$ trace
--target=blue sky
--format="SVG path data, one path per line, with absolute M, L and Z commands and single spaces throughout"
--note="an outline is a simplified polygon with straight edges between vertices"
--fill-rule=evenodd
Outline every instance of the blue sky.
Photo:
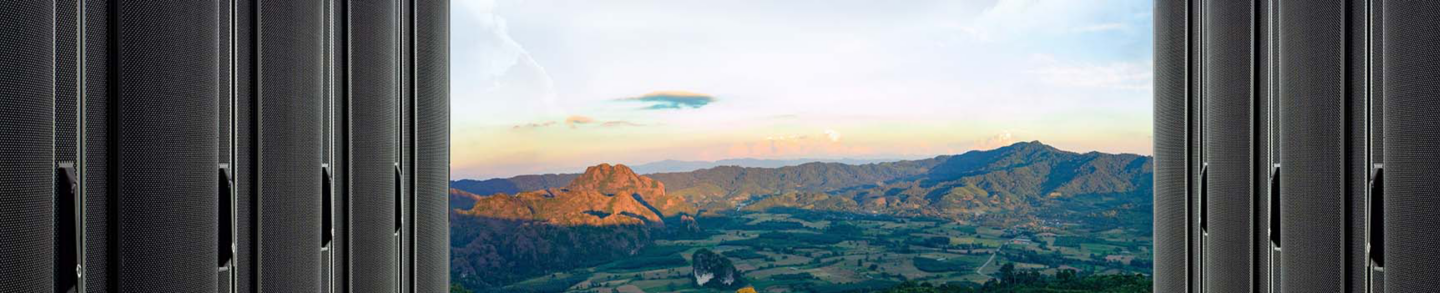
M 599 162 L 638 164 L 667 159 L 716 160 L 731 158 L 916 158 L 990 148 L 1020 140 L 1038 140 L 1069 150 L 1150 154 L 1151 134 L 1151 1 L 703 1 L 453 0 L 452 5 L 452 173 L 454 178 L 486 178 L 550 172 L 575 172 Z

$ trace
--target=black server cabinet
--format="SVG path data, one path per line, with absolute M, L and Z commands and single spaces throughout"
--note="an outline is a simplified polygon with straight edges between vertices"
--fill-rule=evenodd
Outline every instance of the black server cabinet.
M 57 235 L 66 231 L 57 223 L 57 215 L 63 214 L 64 207 L 57 204 L 57 198 L 70 191 L 69 187 L 59 184 L 64 173 L 57 171 L 59 165 L 55 160 L 54 122 L 55 118 L 55 40 L 53 36 L 55 3 L 51 1 L 9 1 L 0 16 L 7 33 L 0 34 L 0 49 L 8 53 L 0 54 L 0 68 L 8 69 L 0 78 L 0 96 L 0 134 L 5 138 L 0 149 L 0 169 L 6 170 L 0 177 L 0 205 L 9 207 L 0 220 L 0 238 L 7 239 L 0 243 L 0 280 L 0 291 L 47 291 L 68 289 L 75 279 L 56 275 L 59 270 L 55 256 L 67 248 L 58 247 Z
M 1284 291 L 1303 292 L 1359 291 L 1364 289 L 1364 230 L 1366 166 L 1364 128 L 1365 69 L 1363 65 L 1365 5 L 1360 1 L 1280 1 L 1278 8 L 1279 139 L 1276 147 L 1280 149 L 1279 206 L 1280 236 L 1285 257 L 1279 262 L 1279 272 L 1283 274 L 1280 286 Z
M 1187 137 L 1187 125 L 1189 116 L 1187 104 L 1188 94 L 1188 28 L 1187 22 L 1188 0 L 1160 0 L 1155 3 L 1155 32 L 1154 151 L 1155 157 L 1154 178 L 1154 243 L 1155 247 L 1154 288 L 1156 292 L 1183 292 L 1188 290 L 1187 250 L 1188 244 L 1187 224 L 1190 218 L 1187 210 L 1188 196 L 1186 180 L 1188 174 Z
M 1260 141 L 1258 128 L 1260 104 L 1256 76 L 1261 71 L 1255 54 L 1256 36 L 1257 3 L 1253 1 L 1205 1 L 1203 7 L 1201 69 L 1204 126 L 1201 130 L 1204 169 L 1201 174 L 1201 233 L 1203 288 L 1208 292 L 1242 292 L 1253 291 L 1255 272 L 1255 217 L 1257 193 L 1255 166 L 1264 163 L 1257 159 L 1263 154 L 1255 143 Z
M 449 289 L 449 215 L 448 211 L 450 107 L 449 84 L 449 0 L 415 0 L 414 4 L 415 18 L 414 55 L 415 91 L 414 102 L 416 122 L 414 153 L 415 162 L 413 216 L 415 244 L 414 249 L 414 292 L 443 292 Z
M 346 45 L 348 52 L 347 71 L 349 139 L 347 165 L 349 207 L 348 242 L 349 290 L 359 292 L 390 292 L 399 290 L 401 213 L 400 200 L 401 170 L 397 160 L 399 156 L 399 58 L 398 54 L 399 6 L 395 1 L 353 1 L 348 4 Z
M 249 266 L 240 271 L 251 287 L 263 291 L 319 291 L 322 281 L 322 207 L 324 188 L 323 132 L 324 74 L 323 67 L 324 1 L 260 1 L 248 2 L 247 10 L 254 13 L 250 21 L 243 24 L 249 27 L 245 36 L 251 55 L 239 58 L 250 66 L 248 92 L 237 99 L 247 100 L 239 120 L 246 125 L 249 162 L 239 172 L 246 174 L 250 185 L 238 198 L 251 204 L 249 217 L 251 253 Z
M 1440 3 L 1425 1 L 1385 1 L 1383 10 L 1383 85 L 1383 164 L 1382 193 L 1384 276 L 1384 290 L 1399 292 L 1416 292 L 1433 291 L 1440 283 L 1436 276 L 1440 274 L 1440 245 L 1434 227 L 1440 227 L 1440 214 L 1435 213 L 1440 205 L 1440 182 L 1435 177 L 1440 173 L 1440 113 L 1440 81 L 1435 78 L 1440 75 L 1440 54 L 1434 47 L 1440 40 Z
M 215 177 L 218 145 L 215 125 L 217 117 L 216 50 L 216 3 L 212 1 L 159 2 L 139 1 L 120 1 L 111 6 L 112 36 L 118 40 L 110 50 L 116 104 L 113 134 L 116 178 L 114 204 L 116 233 L 111 241 L 116 241 L 110 278 L 117 278 L 118 291 L 216 292 L 216 235 L 219 186 Z

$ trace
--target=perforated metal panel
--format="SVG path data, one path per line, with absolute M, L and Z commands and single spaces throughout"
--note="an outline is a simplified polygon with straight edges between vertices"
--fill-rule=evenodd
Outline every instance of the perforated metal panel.
M 315 292 L 319 290 L 320 276 L 320 253 L 321 177 L 323 77 L 322 65 L 323 1 L 267 1 L 259 1 L 258 35 L 257 88 L 255 121 L 258 125 L 258 166 L 250 168 L 258 177 L 258 265 L 259 287 L 261 291 L 288 291 Z
M 218 163 L 230 163 L 232 152 L 232 122 L 231 107 L 233 90 L 231 80 L 233 72 L 232 65 L 233 45 L 231 41 L 231 18 L 233 1 L 229 0 L 216 1 L 217 10 L 216 14 L 217 20 L 216 32 L 218 37 L 216 39 L 216 63 L 217 69 L 216 78 L 218 86 L 217 91 L 218 100 L 217 111 L 217 129 Z
M 1154 180 L 1154 246 L 1154 292 L 1182 292 L 1186 290 L 1186 223 L 1187 219 L 1185 183 L 1186 177 L 1186 96 L 1187 92 L 1186 57 L 1186 0 L 1161 0 L 1155 2 L 1155 36 L 1154 151 L 1155 155 Z
M 390 292 L 398 289 L 397 215 L 395 210 L 397 190 L 395 174 L 398 142 L 398 59 L 397 52 L 398 9 L 396 1 L 357 1 L 349 3 L 349 89 L 350 151 L 348 164 L 350 212 L 350 274 L 351 290 L 358 292 Z
M 418 123 L 416 147 L 415 213 L 415 292 L 443 292 L 449 289 L 449 228 L 448 197 L 450 150 L 449 35 L 449 15 L 450 4 L 448 0 L 415 1 L 416 29 L 415 69 L 416 75 L 416 118 Z
M 55 17 L 54 61 L 55 105 L 54 112 L 55 118 L 54 135 L 55 161 L 77 161 L 78 151 L 79 91 L 79 58 L 81 51 L 77 49 L 79 41 L 78 6 L 77 1 L 56 1 L 54 9 Z
M 1203 33 L 1205 48 L 1203 55 L 1204 126 L 1202 130 L 1205 161 L 1208 166 L 1204 181 L 1206 210 L 1204 256 L 1205 289 L 1211 292 L 1250 292 L 1254 274 L 1254 231 L 1253 218 L 1255 191 L 1253 171 L 1257 162 L 1254 143 L 1255 133 L 1255 70 L 1254 47 L 1255 42 L 1254 17 L 1255 3 L 1250 1 L 1207 1 Z
M 1284 164 L 1280 183 L 1281 223 L 1285 257 L 1282 261 L 1283 290 L 1297 292 L 1329 292 L 1359 286 L 1348 268 L 1361 263 L 1352 262 L 1357 232 L 1353 226 L 1361 218 L 1355 203 L 1363 197 L 1353 192 L 1353 159 L 1356 143 L 1352 137 L 1354 99 L 1352 78 L 1364 76 L 1351 70 L 1347 44 L 1351 30 L 1347 28 L 1349 2 L 1341 1 L 1281 1 L 1279 17 L 1280 95 L 1281 160 Z
M 1348 292 L 1362 292 L 1366 289 L 1367 260 L 1365 256 L 1366 230 L 1366 192 L 1370 167 L 1366 149 L 1369 143 L 1367 135 L 1367 116 L 1366 99 L 1367 91 L 1366 56 L 1367 9 L 1365 0 L 1347 0 L 1343 2 L 1345 30 L 1344 43 L 1344 79 L 1343 104 L 1344 112 L 1341 117 L 1344 121 L 1344 189 L 1345 199 L 1343 215 L 1345 216 L 1343 253 L 1344 261 L 1341 270 L 1344 275 L 1344 290 Z
M 118 183 L 116 196 L 118 233 L 115 238 L 118 256 L 113 277 L 118 278 L 118 291 L 177 292 L 216 292 L 216 217 L 218 185 L 215 176 L 217 152 L 216 129 L 217 86 L 215 78 L 216 6 L 214 1 L 157 2 L 145 1 L 119 1 L 114 13 L 118 46 L 114 48 L 118 73 L 117 120 L 117 156 Z
M 83 151 L 86 157 L 85 164 L 85 262 L 86 289 L 92 292 L 106 292 L 111 290 L 108 270 L 110 266 L 111 228 L 108 224 L 114 215 L 110 213 L 109 191 L 112 185 L 111 178 L 115 173 L 110 170 L 112 156 L 109 155 L 112 121 L 109 90 L 109 36 L 107 32 L 109 25 L 108 0 L 90 0 L 86 2 L 84 32 L 85 36 L 84 49 L 85 63 L 84 67 L 85 119 L 85 140 Z
M 1440 53 L 1434 47 L 1440 40 L 1440 1 L 1386 1 L 1383 14 L 1384 54 L 1384 130 L 1384 241 L 1385 263 L 1384 288 L 1393 292 L 1419 292 L 1434 291 L 1440 284 L 1440 239 L 1436 235 L 1435 227 L 1440 227 L 1440 195 L 1436 195 L 1440 187 L 1436 174 L 1440 174 L 1440 95 Z
M 0 12 L 0 21 L 6 29 L 0 32 L 0 59 L 0 68 L 6 69 L 0 76 L 0 117 L 0 157 L 0 210 L 5 211 L 0 220 L 0 250 L 0 281 L 0 292 L 40 292 L 53 290 L 52 240 L 54 236 L 53 178 L 55 169 L 53 153 L 54 91 L 53 43 L 54 5 L 53 1 L 6 1 L 4 10 Z

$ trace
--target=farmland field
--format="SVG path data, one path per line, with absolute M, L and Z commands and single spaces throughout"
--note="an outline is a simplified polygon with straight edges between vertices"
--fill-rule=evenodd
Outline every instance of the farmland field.
M 728 257 L 747 283 L 761 292 L 838 292 L 888 288 L 904 282 L 982 284 L 995 278 L 1002 264 L 1011 264 L 1018 270 L 1033 270 L 1050 276 L 1063 269 L 1104 274 L 1149 274 L 1151 239 L 1134 237 L 1136 231 L 1090 231 L 1080 227 L 1046 228 L 1042 231 L 981 227 L 942 220 L 803 211 L 799 210 L 773 211 L 700 219 L 706 234 L 679 239 L 661 239 L 628 257 L 594 266 L 554 273 L 513 284 L 509 289 L 520 291 L 613 292 L 711 292 L 715 290 L 694 286 L 689 256 L 699 249 L 707 249 Z

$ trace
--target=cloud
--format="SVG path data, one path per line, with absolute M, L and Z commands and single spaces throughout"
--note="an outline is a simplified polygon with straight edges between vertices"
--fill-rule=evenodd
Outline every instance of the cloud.
M 619 120 L 613 121 L 606 121 L 601 124 L 602 127 L 632 127 L 645 126 L 645 125 L 627 121 Z
M 1124 30 L 1129 28 L 1126 24 L 1120 23 L 1100 23 L 1102 24 L 1097 24 L 1075 27 L 1070 30 L 1072 32 L 1082 33 Z
M 694 109 L 703 107 L 716 101 L 714 97 L 709 95 L 685 91 L 658 91 L 635 97 L 618 99 L 621 101 L 633 101 L 645 103 L 649 103 L 652 105 L 642 108 L 649 110 L 661 110 L 690 108 Z
M 741 141 L 728 144 L 723 151 L 713 155 L 720 158 L 776 158 L 823 157 L 861 157 L 874 154 L 875 150 L 866 146 L 850 145 L 841 141 L 841 137 L 838 131 L 828 129 L 820 133 L 778 135 L 764 137 L 764 140 Z
M 1103 64 L 1078 64 L 1071 62 L 1060 62 L 1052 56 L 1044 55 L 1039 55 L 1031 58 L 1041 66 L 1029 71 L 1039 76 L 1039 80 L 1056 85 L 1074 87 L 1110 89 L 1137 90 L 1149 90 L 1153 84 L 1153 73 L 1149 64 L 1143 64 L 1139 62 L 1114 62 Z
M 549 121 L 541 123 L 529 123 L 520 125 L 516 125 L 511 128 L 513 129 L 521 130 L 526 129 L 531 129 L 552 126 L 558 123 L 555 121 Z
M 824 133 L 828 138 L 831 142 L 837 142 L 841 139 L 841 135 L 840 133 L 836 131 L 831 129 L 828 129 L 824 131 Z
M 584 124 L 594 123 L 595 121 L 594 119 L 586 116 L 573 115 L 568 117 L 563 122 L 572 129 L 576 128 L 577 125 Z
M 571 129 L 576 129 L 580 126 L 585 125 L 597 124 L 602 127 L 621 127 L 646 126 L 643 124 L 622 120 L 615 120 L 601 121 L 588 116 L 572 115 L 561 121 L 549 121 L 530 123 L 512 126 L 513 130 L 524 130 L 542 128 L 553 126 L 563 123 Z
M 975 142 L 971 148 L 973 150 L 988 150 L 1010 145 L 1016 141 L 1013 136 L 1009 131 L 1005 131 L 994 136 Z

